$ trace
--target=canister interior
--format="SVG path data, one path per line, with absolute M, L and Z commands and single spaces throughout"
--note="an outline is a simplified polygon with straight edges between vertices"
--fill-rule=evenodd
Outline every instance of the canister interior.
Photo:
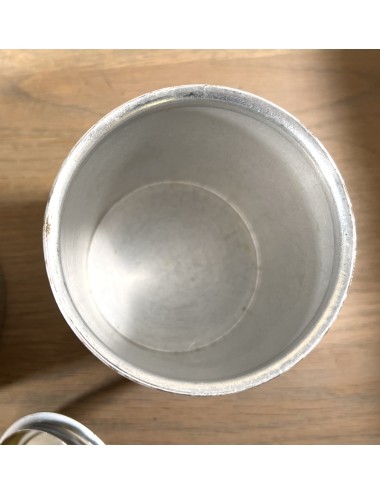
M 211 382 L 246 374 L 276 358 L 305 331 L 318 312 L 329 287 L 334 267 L 334 213 L 328 188 L 318 167 L 291 135 L 260 117 L 240 112 L 224 104 L 201 105 L 195 101 L 191 104 L 160 105 L 120 125 L 102 139 L 77 169 L 66 192 L 61 214 L 59 243 L 62 267 L 67 290 L 81 317 L 93 335 L 115 354 L 115 362 L 128 362 L 141 369 L 170 379 Z

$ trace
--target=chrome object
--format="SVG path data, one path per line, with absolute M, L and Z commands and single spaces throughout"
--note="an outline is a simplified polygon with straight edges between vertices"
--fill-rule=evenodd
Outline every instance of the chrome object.
M 5 432 L 0 439 L 0 444 L 5 445 L 102 445 L 104 444 L 95 434 L 82 424 L 64 415 L 50 412 L 38 412 L 21 418 L 12 424 Z
M 142 384 L 168 391 L 193 395 L 216 395 L 237 392 L 265 382 L 286 371 L 308 354 L 332 325 L 346 296 L 353 272 L 356 244 L 354 220 L 344 183 L 332 159 L 318 140 L 290 114 L 271 103 L 247 92 L 219 86 L 194 85 L 161 89 L 127 102 L 104 117 L 84 135 L 69 154 L 56 179 L 46 211 L 43 239 L 47 270 L 52 290 L 60 310 L 76 335 L 98 358 L 122 375 Z

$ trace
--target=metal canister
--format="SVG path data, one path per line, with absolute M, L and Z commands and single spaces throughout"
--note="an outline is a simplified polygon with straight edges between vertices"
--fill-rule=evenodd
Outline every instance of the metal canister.
M 236 89 L 202 84 L 164 88 L 127 102 L 104 117 L 85 134 L 69 154 L 57 177 L 46 210 L 43 240 L 47 270 L 53 294 L 63 315 L 78 338 L 102 361 L 123 376 L 142 384 L 166 391 L 194 395 L 219 395 L 241 391 L 264 383 L 291 368 L 314 348 L 334 322 L 346 296 L 353 272 L 356 248 L 355 224 L 350 201 L 342 178 L 333 160 L 321 143 L 294 117 L 274 104 L 255 95 Z
M 23 417 L 18 420 L 8 427 L 0 439 L 0 445 L 103 445 L 104 443 L 89 429 L 79 422 L 71 418 L 61 414 L 49 412 L 38 412 Z

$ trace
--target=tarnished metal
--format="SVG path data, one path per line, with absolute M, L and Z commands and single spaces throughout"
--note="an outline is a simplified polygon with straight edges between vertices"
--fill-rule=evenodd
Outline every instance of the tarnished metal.
M 271 103 L 247 92 L 218 86 L 194 85 L 162 89 L 142 96 L 124 104 L 107 115 L 86 133 L 69 154 L 58 175 L 46 211 L 43 243 L 49 280 L 59 308 L 76 335 L 101 360 L 122 375 L 143 384 L 168 391 L 197 395 L 214 395 L 237 392 L 262 383 L 281 374 L 310 352 L 333 323 L 346 296 L 353 270 L 356 244 L 354 220 L 344 183 L 332 159 L 322 145 L 293 116 Z
M 82 424 L 64 415 L 50 412 L 39 412 L 22 417 L 11 425 L 0 438 L 0 444 L 5 445 L 100 445 L 104 444 L 95 434 Z

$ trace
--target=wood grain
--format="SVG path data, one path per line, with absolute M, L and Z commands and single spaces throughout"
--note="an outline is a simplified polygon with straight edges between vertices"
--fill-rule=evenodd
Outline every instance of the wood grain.
M 380 51 L 58 51 L 0 51 L 0 261 L 6 288 L 6 312 L 0 343 L 0 432 L 21 415 L 42 410 L 63 412 L 83 422 L 108 443 L 120 444 L 265 443 L 380 443 L 380 221 Z M 188 83 L 220 84 L 250 91 L 274 102 L 294 114 L 322 141 L 334 158 L 344 178 L 353 204 L 358 229 L 358 252 L 355 275 L 347 300 L 334 327 L 310 355 L 284 375 L 260 387 L 235 395 L 217 398 L 194 398 L 173 395 L 148 389 L 118 377 L 88 352 L 67 327 L 52 297 L 45 272 L 41 236 L 44 209 L 52 183 L 64 158 L 81 135 L 104 114 L 123 102 L 153 89 Z

